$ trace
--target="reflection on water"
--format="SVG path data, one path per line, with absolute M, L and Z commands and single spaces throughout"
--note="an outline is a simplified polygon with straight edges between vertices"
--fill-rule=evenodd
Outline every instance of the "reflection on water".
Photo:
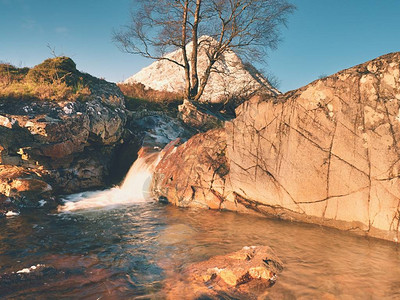
M 77 214 L 47 214 L 43 211 L 23 212 L 20 216 L 0 220 L 0 277 L 0 297 L 24 299 L 41 298 L 55 299 L 60 297 L 94 299 L 163 298 L 162 289 L 164 279 L 189 263 L 207 259 L 211 256 L 235 251 L 246 245 L 270 245 L 285 263 L 285 268 L 267 297 L 274 299 L 365 299 L 400 298 L 400 254 L 396 245 L 382 241 L 353 236 L 339 231 L 308 225 L 272 220 L 226 212 L 181 209 L 152 203 L 142 203 L 133 206 L 110 210 Z M 46 265 L 35 277 L 24 277 L 11 273 L 40 264 Z M 185 295 L 177 295 L 178 300 Z

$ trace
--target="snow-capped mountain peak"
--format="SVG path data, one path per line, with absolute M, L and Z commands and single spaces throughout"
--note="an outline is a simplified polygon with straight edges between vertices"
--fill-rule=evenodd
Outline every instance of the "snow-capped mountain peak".
M 211 74 L 204 92 L 200 101 L 213 102 L 220 102 L 230 98 L 247 96 L 259 91 L 263 93 L 280 94 L 278 90 L 272 87 L 266 78 L 252 66 L 243 62 L 235 52 L 228 50 L 223 55 L 221 59 L 214 64 L 214 70 Z M 185 76 L 184 69 L 178 65 L 170 61 L 161 59 L 144 68 L 134 75 L 125 80 L 124 83 L 142 83 L 147 87 L 155 90 L 182 93 L 185 87 Z M 206 36 L 202 36 L 199 40 L 198 71 L 200 81 L 208 62 L 206 52 L 216 41 L 210 37 Z M 180 49 L 163 56 L 181 63 L 183 63 L 182 52 Z M 191 41 L 186 45 L 189 58 L 191 54 Z M 201 43 L 208 40 L 208 43 Z

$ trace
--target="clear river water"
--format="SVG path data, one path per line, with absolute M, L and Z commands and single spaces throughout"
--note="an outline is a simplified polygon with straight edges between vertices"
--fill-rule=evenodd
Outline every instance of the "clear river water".
M 82 210 L 70 213 L 51 212 L 39 209 L 21 212 L 19 216 L 0 219 L 0 294 L 0 299 L 164 299 L 163 282 L 188 264 L 207 259 L 212 256 L 233 252 L 247 245 L 269 245 L 281 259 L 285 266 L 276 283 L 270 290 L 266 299 L 400 299 L 400 253 L 398 245 L 388 242 L 356 236 L 328 228 L 233 213 L 179 208 L 150 201 L 99 210 Z M 185 295 L 176 295 L 176 299 L 185 299 Z
M 0 219 L 0 299 L 162 299 L 166 297 L 165 282 L 171 282 L 189 264 L 239 250 L 245 246 L 269 245 L 284 263 L 284 271 L 278 275 L 277 283 L 268 291 L 267 299 L 400 299 L 400 247 L 396 244 L 376 239 L 362 237 L 332 229 L 306 224 L 296 223 L 228 212 L 180 208 L 151 201 L 148 193 L 154 166 L 162 156 L 162 152 L 144 154 L 134 163 L 121 185 L 104 191 L 88 192 L 67 196 L 64 204 L 56 209 L 27 209 L 20 214 Z M 174 299 L 186 299 L 186 295 L 175 295 Z

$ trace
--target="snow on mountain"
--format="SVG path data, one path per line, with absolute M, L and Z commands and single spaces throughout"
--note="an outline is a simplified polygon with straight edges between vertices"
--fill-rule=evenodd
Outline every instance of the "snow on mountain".
M 278 90 L 272 87 L 266 78 L 252 66 L 243 62 L 233 51 L 230 50 L 224 53 L 222 59 L 215 64 L 215 71 L 211 73 L 210 77 L 201 100 L 209 102 L 219 102 L 230 98 L 250 95 L 259 90 L 264 93 L 281 94 Z M 158 60 L 124 81 L 124 83 L 142 83 L 147 87 L 155 90 L 182 93 L 185 87 L 185 77 L 183 68 L 172 62 L 165 60 Z M 209 37 L 203 37 L 199 38 L 200 46 L 198 60 L 198 72 L 200 80 L 206 67 L 208 60 L 206 52 L 212 43 L 216 41 Z M 177 50 L 164 56 L 166 57 L 182 63 L 183 59 L 181 50 Z M 192 42 L 187 45 L 188 58 L 191 54 Z M 203 44 L 201 41 L 207 41 Z

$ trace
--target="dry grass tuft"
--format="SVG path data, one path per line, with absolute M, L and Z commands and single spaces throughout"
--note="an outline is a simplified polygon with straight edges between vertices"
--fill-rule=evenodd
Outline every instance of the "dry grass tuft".
M 128 84 L 117 84 L 125 96 L 126 107 L 130 110 L 141 110 L 143 109 L 159 111 L 164 111 L 172 113 L 177 112 L 178 105 L 182 104 L 183 100 L 183 94 L 154 90 L 150 88 L 146 88 L 143 84 L 139 83 L 132 83 Z
M 86 74 L 81 73 L 76 69 L 76 65 L 70 58 L 64 57 L 58 57 L 49 59 L 31 69 L 27 68 L 18 68 L 6 63 L 0 64 L 0 99 L 42 100 L 69 101 L 84 100 L 90 98 L 91 93 L 85 78 Z
M 132 98 L 141 99 L 154 102 L 172 102 L 183 99 L 183 95 L 179 93 L 175 93 L 171 92 L 154 90 L 150 88 L 146 88 L 142 83 L 131 83 L 129 84 L 118 84 L 122 92 L 127 96 Z

